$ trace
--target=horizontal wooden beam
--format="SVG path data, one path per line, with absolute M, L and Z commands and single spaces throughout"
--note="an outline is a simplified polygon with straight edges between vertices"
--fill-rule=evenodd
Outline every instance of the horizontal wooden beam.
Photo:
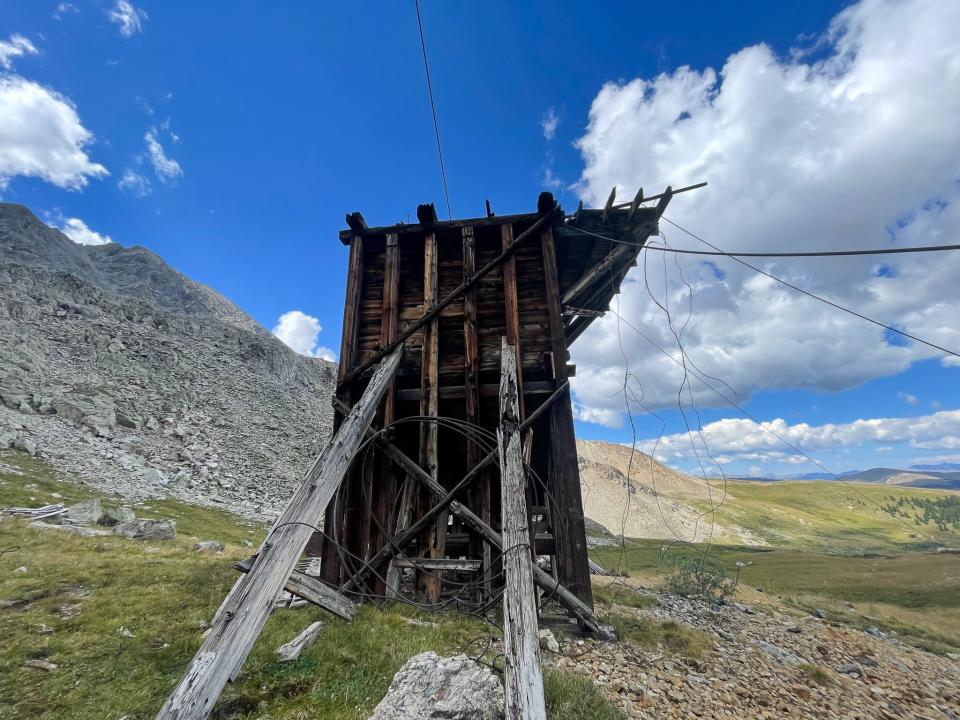
M 524 395 L 540 395 L 552 393 L 556 385 L 550 381 L 531 381 L 524 385 Z M 441 400 L 450 399 L 459 399 L 465 397 L 465 385 L 453 385 L 451 386 L 440 386 L 438 395 Z M 395 390 L 395 396 L 397 400 L 406 402 L 420 400 L 420 388 L 408 388 Z M 479 386 L 479 394 L 483 397 L 498 397 L 499 391 L 499 386 L 494 384 L 484 384 Z
M 394 559 L 394 566 L 401 568 L 407 568 L 422 569 L 432 571 L 450 571 L 473 572 L 479 571 L 482 564 L 481 560 L 477 559 L 435 558 L 428 558 L 424 557 L 413 559 L 402 557 Z
M 507 223 L 530 221 L 535 221 L 541 216 L 537 213 L 523 213 L 519 214 L 497 216 L 493 215 L 485 217 L 443 221 L 433 223 L 399 224 L 395 225 L 363 228 L 360 234 L 364 236 L 384 235 L 388 233 L 403 234 L 419 233 L 447 229 L 460 229 L 467 226 L 476 227 L 492 227 Z M 349 244 L 351 238 L 357 233 L 352 229 L 340 231 L 339 236 L 344 245 Z

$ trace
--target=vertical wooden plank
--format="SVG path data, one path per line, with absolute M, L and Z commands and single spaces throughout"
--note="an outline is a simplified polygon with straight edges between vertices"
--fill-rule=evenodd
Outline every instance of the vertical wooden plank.
M 479 386 L 478 382 L 479 362 L 477 315 L 477 290 L 475 285 L 464 291 L 464 338 L 465 348 L 464 371 L 466 418 L 469 422 L 477 423 L 479 417 Z M 474 274 L 476 266 L 476 241 L 473 227 L 462 228 L 463 254 L 463 275 L 465 280 Z M 467 446 L 476 454 L 475 445 L 471 443 Z M 471 459 L 467 464 L 472 467 L 477 459 Z
M 390 512 L 396 492 L 396 477 L 393 465 L 377 452 L 373 461 L 368 463 L 364 480 L 366 490 L 370 499 L 369 518 L 364 530 L 364 559 L 369 559 L 392 535 Z M 399 242 L 397 234 L 388 234 L 386 238 L 383 294 L 379 343 L 382 348 L 393 340 L 397 332 L 398 322 L 399 270 Z M 391 379 L 386 394 L 377 414 L 376 422 L 381 427 L 389 426 L 394 420 L 394 399 L 395 381 Z M 377 577 L 374 581 L 374 594 L 383 595 L 386 589 L 384 581 Z
M 549 415 L 548 485 L 554 500 L 550 507 L 556 554 L 554 558 L 558 580 L 588 606 L 593 606 L 575 437 L 571 402 L 569 397 L 554 404 Z M 558 385 L 568 380 L 566 367 L 568 355 L 561 314 L 555 243 L 552 228 L 548 226 L 541 231 L 541 243 L 552 351 L 553 374 Z
M 437 417 L 439 410 L 439 317 L 435 317 L 424 328 L 420 413 L 424 416 Z M 424 239 L 424 313 L 430 312 L 436 306 L 438 291 L 438 253 L 436 235 L 432 232 L 427 232 Z M 438 426 L 434 423 L 425 423 L 421 426 L 420 445 L 420 464 L 434 480 L 438 480 Z M 446 533 L 449 514 L 444 511 L 427 533 L 424 545 L 430 558 L 445 556 Z M 417 572 L 417 587 L 420 595 L 426 602 L 437 603 L 440 598 L 441 583 L 436 576 Z M 419 510 L 424 511 L 430 507 L 429 497 L 424 497 Z
M 500 422 L 497 433 L 501 472 L 501 501 L 503 521 L 503 550 L 502 559 L 505 577 L 503 624 L 504 628 L 505 680 L 505 720 L 545 720 L 546 715 L 539 643 L 533 565 L 529 544 L 529 518 L 526 502 L 526 479 L 522 455 L 519 410 L 519 389 L 515 350 L 503 337 L 502 348 L 500 394 Z
M 464 338 L 465 348 L 464 361 L 465 417 L 467 421 L 476 424 L 480 423 L 479 402 L 479 347 L 477 317 L 477 289 L 473 285 L 464 293 Z M 490 473 L 485 471 L 470 490 L 468 503 L 486 523 L 490 523 Z M 472 276 L 476 268 L 476 240 L 473 227 L 462 228 L 463 254 L 463 274 L 464 280 Z M 484 586 L 489 593 L 492 572 L 491 564 L 492 554 L 489 546 L 474 534 L 470 535 L 471 558 L 482 558 L 484 577 Z M 479 461 L 479 451 L 475 443 L 467 441 L 467 469 L 472 469 Z
M 519 402 L 521 421 L 525 415 L 525 408 L 523 394 L 518 295 L 516 263 L 516 255 L 512 254 L 503 264 L 502 272 L 504 288 L 505 308 L 505 330 L 507 342 L 514 350 L 518 372 Z M 512 223 L 505 223 L 501 228 L 502 249 L 509 247 L 514 239 Z
M 362 235 L 354 235 L 351 241 L 349 254 L 345 295 L 340 354 L 337 373 L 338 385 L 349 373 L 355 364 L 364 256 L 364 244 Z M 307 552 L 321 555 L 321 577 L 330 584 L 339 585 L 341 572 L 339 556 L 334 545 L 317 532 L 308 545 Z M 338 499 L 335 498 L 326 509 L 324 527 L 327 534 L 333 534 Z M 348 405 L 352 404 L 349 387 L 337 396 Z M 334 433 L 339 428 L 343 415 L 335 411 L 334 420 Z M 349 483 L 349 479 L 341 487 L 345 489 Z M 338 497 L 345 490 L 341 489 L 338 493 Z

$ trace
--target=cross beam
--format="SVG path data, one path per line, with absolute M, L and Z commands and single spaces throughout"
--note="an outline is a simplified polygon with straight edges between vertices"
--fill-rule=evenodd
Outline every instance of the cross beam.
M 477 477 L 497 459 L 497 451 L 491 451 L 482 459 L 448 492 L 414 524 L 396 534 L 369 560 L 350 578 L 341 586 L 340 591 L 347 592 L 357 587 L 370 573 L 375 571 L 379 565 L 400 553 L 404 547 L 424 530 L 447 508 L 454 505 L 456 496 L 469 486 Z M 520 432 L 524 433 L 553 405 L 556 400 L 565 395 L 569 388 L 569 382 L 565 380 L 520 426 Z M 334 399 L 335 406 L 341 413 L 350 410 L 340 399 Z M 370 429 L 367 434 L 371 436 L 376 432 Z

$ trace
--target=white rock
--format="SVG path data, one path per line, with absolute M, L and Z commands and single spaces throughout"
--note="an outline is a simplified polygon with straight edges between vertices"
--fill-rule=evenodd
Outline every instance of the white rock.
M 431 651 L 411 657 L 396 674 L 386 695 L 376 708 L 370 720 L 419 720 L 423 719 L 488 720 L 499 720 L 503 719 L 504 695 L 501 680 L 487 668 L 464 655 L 443 658 Z
M 559 644 L 551 630 L 546 628 L 538 630 L 538 636 L 541 649 L 546 650 L 557 655 L 560 651 Z

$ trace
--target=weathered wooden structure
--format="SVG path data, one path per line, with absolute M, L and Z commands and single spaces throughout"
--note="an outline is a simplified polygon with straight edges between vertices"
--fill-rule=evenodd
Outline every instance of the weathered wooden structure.
M 478 433 L 496 434 L 500 424 L 501 337 L 515 349 L 525 460 L 538 482 L 527 483 L 529 522 L 535 555 L 550 557 L 553 580 L 589 608 L 592 598 L 568 377 L 576 372 L 569 362 L 568 346 L 606 309 L 673 194 L 669 189 L 646 207 L 641 190 L 631 203 L 615 207 L 613 193 L 603 209 L 583 209 L 567 217 L 548 192 L 540 195 L 535 213 L 498 216 L 460 220 L 438 221 L 432 204 L 418 207 L 418 223 L 369 228 L 359 213 L 350 214 L 340 240 L 350 248 L 337 394 L 338 424 L 367 385 L 369 369 L 395 347 L 404 346 L 403 359 L 378 410 L 373 426 L 390 428 L 356 461 L 326 513 L 324 536 L 317 534 L 308 551 L 322 555 L 322 580 L 344 591 L 385 597 L 401 592 L 401 575 L 416 567 L 414 592 L 421 602 L 436 603 L 459 590 L 471 577 L 488 590 L 502 585 L 496 548 L 462 516 L 467 510 L 495 533 L 504 528 L 498 472 Z M 449 418 L 479 427 L 469 438 L 450 426 Z M 394 461 L 399 454 L 416 460 L 419 467 Z
M 673 195 L 670 187 L 647 208 L 641 190 L 630 204 L 614 205 L 614 192 L 602 210 L 583 210 L 566 217 L 548 192 L 540 195 L 536 213 L 486 218 L 439 222 L 431 205 L 419 206 L 417 224 L 371 228 L 354 212 L 340 238 L 350 249 L 334 437 L 313 464 L 254 557 L 234 565 L 243 574 L 225 598 L 200 649 L 157 716 L 158 720 L 201 720 L 208 717 L 225 684 L 238 674 L 282 588 L 347 620 L 354 614 L 353 596 L 391 597 L 405 592 L 401 575 L 414 573 L 413 594 L 432 605 L 469 587 L 484 610 L 503 586 L 508 677 L 507 718 L 543 718 L 542 680 L 538 670 L 535 585 L 598 637 L 613 637 L 592 612 L 592 598 L 569 385 L 568 346 L 609 304 Z M 321 579 L 296 569 L 303 552 L 321 557 Z M 549 573 L 532 560 L 540 555 L 551 558 Z

